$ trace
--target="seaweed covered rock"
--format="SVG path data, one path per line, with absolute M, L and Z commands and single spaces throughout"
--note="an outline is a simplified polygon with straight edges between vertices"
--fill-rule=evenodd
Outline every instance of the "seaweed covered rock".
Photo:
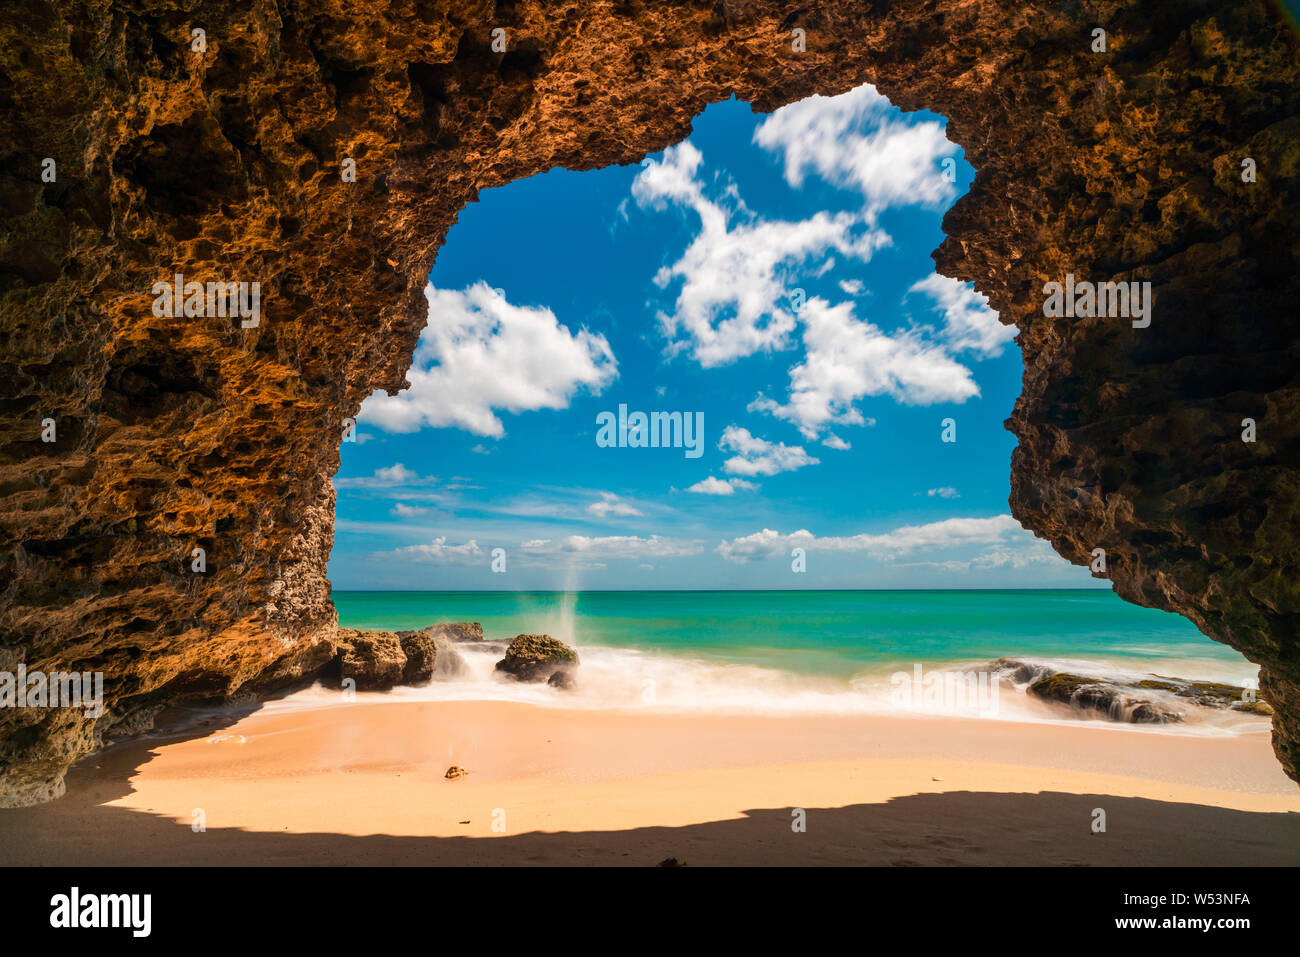
M 496 666 L 496 670 L 522 681 L 547 681 L 562 687 L 567 678 L 551 681 L 558 674 L 570 674 L 580 663 L 575 649 L 547 635 L 520 634 L 509 644 L 505 656 Z
M 1269 717 L 1274 713 L 1272 707 L 1258 696 L 1254 690 L 1231 684 L 1203 681 L 1188 681 L 1153 674 L 1152 679 L 1143 680 L 1136 683 L 1135 687 L 1166 692 L 1189 699 L 1202 707 L 1223 708 Z
M 354 629 L 339 629 L 339 673 L 342 680 L 353 679 L 356 690 L 388 690 L 400 683 L 407 665 L 407 658 L 397 634 L 385 631 L 369 631 Z
M 1099 712 L 1115 720 L 1133 723 L 1168 723 L 1183 720 L 1173 698 L 1183 699 L 1199 707 L 1243 712 L 1266 717 L 1274 714 L 1274 709 L 1251 688 L 1224 683 L 1190 680 L 1153 674 L 1143 678 L 1102 677 L 1063 672 L 1048 664 L 1003 657 L 994 661 L 987 667 L 1000 678 L 1022 687 L 1027 693 L 1041 699 L 1067 705 L 1080 710 Z
M 1028 686 L 1028 693 L 1038 698 L 1068 705 L 1075 708 L 1099 712 L 1115 720 L 1133 723 L 1176 723 L 1183 720 L 1180 713 L 1148 699 L 1134 697 L 1122 687 L 1100 681 L 1092 677 L 1063 673 L 1058 673 L 1036 680 Z

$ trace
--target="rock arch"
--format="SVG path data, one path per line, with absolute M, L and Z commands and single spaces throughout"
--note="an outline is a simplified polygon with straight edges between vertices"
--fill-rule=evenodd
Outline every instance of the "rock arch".
M 131 730 L 167 699 L 269 687 L 314 669 L 331 650 L 336 623 L 326 578 L 341 423 L 373 388 L 400 389 L 424 318 L 423 280 L 458 210 L 481 190 L 557 166 L 585 169 L 635 161 L 684 137 L 699 110 L 732 94 L 762 110 L 871 81 L 898 106 L 941 111 L 978 172 L 972 188 L 945 217 L 939 271 L 977 284 L 1006 321 L 1017 323 L 1026 367 L 1022 394 L 1007 425 L 1021 441 L 1012 461 L 1012 513 L 1078 564 L 1103 545 L 1116 591 L 1127 600 L 1178 612 L 1263 666 L 1263 693 L 1276 707 L 1274 748 L 1291 777 L 1300 775 L 1300 552 L 1297 545 L 1297 344 L 1288 326 L 1300 297 L 1300 71 L 1295 34 L 1272 4 L 1163 0 L 1148 3 L 888 0 L 791 5 L 761 0 L 480 0 L 201 2 L 188 14 L 163 1 L 51 0 L 0 24 L 0 326 L 4 331 L 0 417 L 0 667 L 103 669 L 111 711 L 96 723 L 69 713 L 0 712 L 0 803 L 31 803 L 60 793 L 63 771 L 103 734 Z M 1066 274 L 1153 282 L 1157 315 L 1145 331 L 1111 320 L 1045 320 L 1041 286 Z M 178 272 L 197 280 L 260 280 L 264 317 L 255 329 L 221 318 L 153 316 L 151 285 Z M 187 570 L 191 548 L 206 549 L 207 574 Z M 1258 443 L 1239 441 L 1242 418 L 1258 420 Z M 57 420 L 57 443 L 41 442 L 41 420 Z M 1257 161 L 1257 182 L 1241 181 L 1242 158 Z M 1092 52 L 1092 30 L 1107 30 L 1107 52 Z M 355 184 L 339 175 L 346 158 L 356 160 Z M 506 52 L 491 49 L 496 27 L 506 29 Z M 45 157 L 58 168 L 54 183 L 41 179 Z

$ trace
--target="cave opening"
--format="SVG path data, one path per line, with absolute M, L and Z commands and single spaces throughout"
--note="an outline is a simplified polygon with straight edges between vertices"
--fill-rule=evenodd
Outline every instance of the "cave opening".
M 411 628 L 468 618 L 501 637 L 540 630 L 584 646 L 682 653 L 681 620 L 706 620 L 720 637 L 688 648 L 728 665 L 760 663 L 879 696 L 885 669 L 995 661 L 1008 682 L 1025 662 L 1047 675 L 1083 659 L 1097 681 L 1140 683 L 1150 669 L 1229 686 L 1256 686 L 1255 669 L 1232 649 L 1208 643 L 1180 616 L 1124 604 L 1095 569 L 1070 564 L 1008 515 L 1008 463 L 1016 441 L 1004 426 L 1018 396 L 1023 369 L 1014 334 L 970 285 L 937 273 L 930 253 L 943 241 L 942 218 L 968 189 L 975 174 L 937 113 L 900 111 L 868 83 L 836 97 L 813 96 L 762 115 L 734 97 L 703 110 L 684 139 L 633 164 L 582 172 L 557 169 L 487 191 L 461 213 L 428 277 L 426 323 L 403 391 L 370 395 L 343 447 L 330 574 L 342 628 Z M 753 620 L 778 621 L 780 601 L 724 609 L 692 604 L 680 592 L 808 593 L 775 637 L 755 642 Z M 1128 695 L 1111 716 L 1168 715 Z M 881 594 L 849 601 L 809 595 L 864 590 Z M 693 447 L 682 424 L 697 421 L 706 437 Z
M 1296 421 L 1296 126 L 1300 103 L 1295 34 L 1272 3 L 1184 4 L 1113 10 L 994 4 L 826 4 L 796 14 L 767 4 L 507 4 L 446 15 L 438 4 L 377 10 L 362 24 L 295 2 L 221 12 L 194 29 L 170 10 L 97 8 L 89 25 L 51 9 L 0 44 L 0 95 L 12 145 L 2 215 L 11 255 L 0 270 L 8 343 L 6 553 L 0 666 L 104 667 L 110 715 L 95 728 L 69 716 L 0 708 L 0 804 L 47 801 L 103 732 L 147 727 L 154 707 L 192 689 L 266 692 L 340 661 L 339 623 L 402 626 L 429 621 L 428 606 L 397 613 L 368 587 L 479 588 L 432 617 L 483 618 L 482 594 L 501 595 L 495 634 L 525 623 L 568 635 L 587 624 L 619 574 L 658 587 L 643 606 L 604 606 L 607 644 L 634 630 L 652 640 L 675 595 L 707 585 L 765 585 L 770 604 L 677 611 L 700 654 L 713 653 L 728 622 L 767 637 L 791 610 L 786 584 L 850 578 L 872 547 L 919 576 L 1016 571 L 1015 549 L 951 556 L 923 554 L 924 530 L 951 515 L 972 538 L 1032 528 L 1108 601 L 1086 566 L 1099 547 L 1124 608 L 1107 625 L 1133 650 L 1151 646 L 1160 607 L 1261 664 L 1261 692 L 1275 708 L 1274 750 L 1287 774 L 1297 776 Z M 726 326 L 707 283 L 678 305 L 695 264 L 686 256 L 708 215 L 726 244 L 750 211 L 770 226 L 814 217 L 755 187 L 711 146 L 688 177 L 680 142 L 703 107 L 734 95 L 766 111 L 870 81 L 906 110 L 937 109 L 980 173 L 924 246 L 939 268 L 874 278 L 840 275 L 861 236 L 898 230 L 842 203 L 807 235 L 844 244 L 828 272 L 732 291 L 739 321 Z M 647 156 L 612 197 L 629 213 L 606 246 L 652 228 L 676 234 L 632 278 L 639 295 L 604 318 L 573 297 L 621 274 L 589 251 L 548 267 L 562 282 L 543 294 L 512 276 L 437 279 L 434 289 L 471 316 L 418 346 L 416 377 L 437 384 L 445 349 L 483 353 L 443 404 L 464 421 L 436 426 L 398 393 L 427 319 L 422 291 L 435 251 L 454 230 L 438 269 L 450 267 L 475 216 L 497 193 L 557 179 L 556 166 L 594 171 Z M 1011 501 L 976 507 L 975 466 L 885 495 L 935 455 L 964 455 L 981 428 L 1010 447 L 993 415 L 970 417 L 994 390 L 981 374 L 1017 351 L 973 362 L 919 283 L 932 272 L 972 282 L 1017 323 L 1025 376 L 1010 376 Z M 831 357 L 845 343 L 948 359 L 970 370 L 982 394 L 951 406 L 955 443 L 943 444 L 943 408 L 868 394 Z M 276 299 L 269 321 L 247 330 L 220 317 L 150 315 L 148 283 L 177 274 L 224 276 L 229 267 Z M 1042 315 L 1044 281 L 1150 283 L 1158 311 L 1149 327 Z M 660 446 L 598 441 L 599 416 L 705 415 L 702 454 Z M 778 636 L 815 673 L 817 653 L 863 639 L 824 608 Z M 830 188 L 817 169 L 825 129 L 752 155 L 784 186 L 791 149 L 806 192 Z M 570 248 L 552 227 L 526 237 L 521 217 L 498 216 L 482 261 Z M 392 391 L 388 429 L 367 421 L 344 448 L 338 535 L 334 525 L 340 430 L 375 388 Z M 504 377 L 480 334 L 483 315 L 526 334 Z M 1023 606 L 992 621 L 972 661 L 1002 650 L 1029 618 Z M 1069 647 L 1082 608 L 1066 601 L 1040 632 Z M 926 599 L 934 646 L 971 615 Z M 729 665 L 771 665 L 773 645 L 731 640 Z M 1189 668 L 1227 651 L 1185 635 Z M 481 499 L 502 490 L 518 527 L 507 529 Z M 432 461 L 393 453 L 403 436 L 446 454 Z M 896 420 L 930 415 L 902 441 L 881 442 Z M 880 605 L 864 615 L 874 626 L 900 613 Z M 873 250 L 869 265 L 886 263 L 899 244 Z M 550 361 L 555 342 L 574 365 Z

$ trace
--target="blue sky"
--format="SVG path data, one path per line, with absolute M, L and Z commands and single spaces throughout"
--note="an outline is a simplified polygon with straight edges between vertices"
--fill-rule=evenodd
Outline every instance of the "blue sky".
M 582 173 L 557 170 L 486 192 L 460 214 L 429 278 L 430 317 L 403 394 L 371 396 L 363 406 L 355 442 L 344 442 L 330 578 L 341 589 L 1080 587 L 1103 584 L 1058 557 L 1008 517 L 1008 469 L 1014 439 L 1002 426 L 1018 395 L 1022 366 L 1012 335 L 968 286 L 936 275 L 929 254 L 942 240 L 941 215 L 968 187 L 973 174 L 933 113 L 901 114 L 868 86 L 836 98 L 813 98 L 761 117 L 736 100 L 707 108 L 688 140 L 635 165 Z M 696 458 L 683 449 L 598 446 L 597 415 L 632 411 L 703 414 L 703 443 Z M 946 418 L 956 421 L 956 442 L 940 441 Z M 491 571 L 495 548 L 504 549 L 504 573 Z M 794 549 L 804 549 L 803 572 L 794 571 Z

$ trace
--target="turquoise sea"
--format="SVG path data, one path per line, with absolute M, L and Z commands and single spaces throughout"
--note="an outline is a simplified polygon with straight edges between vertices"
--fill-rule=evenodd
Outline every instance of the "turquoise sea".
M 478 620 L 489 638 L 509 639 L 520 633 L 547 633 L 577 645 L 641 650 L 774 668 L 800 674 L 842 677 L 904 665 L 987 661 L 1002 656 L 1095 660 L 1143 668 L 1195 662 L 1211 671 L 1243 675 L 1253 670 L 1239 653 L 1204 636 L 1182 616 L 1128 604 L 1107 590 L 732 591 L 432 592 L 402 591 L 336 591 L 333 596 L 342 627 L 384 629 L 416 628 L 438 622 Z
M 1236 652 L 1205 637 L 1180 616 L 1128 604 L 1106 590 L 913 590 L 909 591 L 670 591 L 488 592 L 340 591 L 333 594 L 342 626 L 386 630 L 414 629 L 438 622 L 477 621 L 484 627 L 485 643 L 447 643 L 439 649 L 440 673 L 426 686 L 396 688 L 387 695 L 418 700 L 507 700 L 559 707 L 792 714 L 897 713 L 902 706 L 922 713 L 1037 721 L 1106 720 L 1085 709 L 1076 714 L 1034 699 L 989 662 L 1007 656 L 1038 666 L 1130 682 L 1151 674 L 1248 685 L 1258 671 Z M 493 671 L 507 641 L 520 633 L 547 633 L 577 647 L 581 661 L 575 690 L 507 681 Z M 1194 708 L 1181 724 L 1144 729 L 1172 733 L 1230 734 L 1267 731 L 1268 719 Z M 954 677 L 1000 676 L 989 700 L 923 695 Z M 916 694 L 900 699 L 900 689 L 916 688 Z

